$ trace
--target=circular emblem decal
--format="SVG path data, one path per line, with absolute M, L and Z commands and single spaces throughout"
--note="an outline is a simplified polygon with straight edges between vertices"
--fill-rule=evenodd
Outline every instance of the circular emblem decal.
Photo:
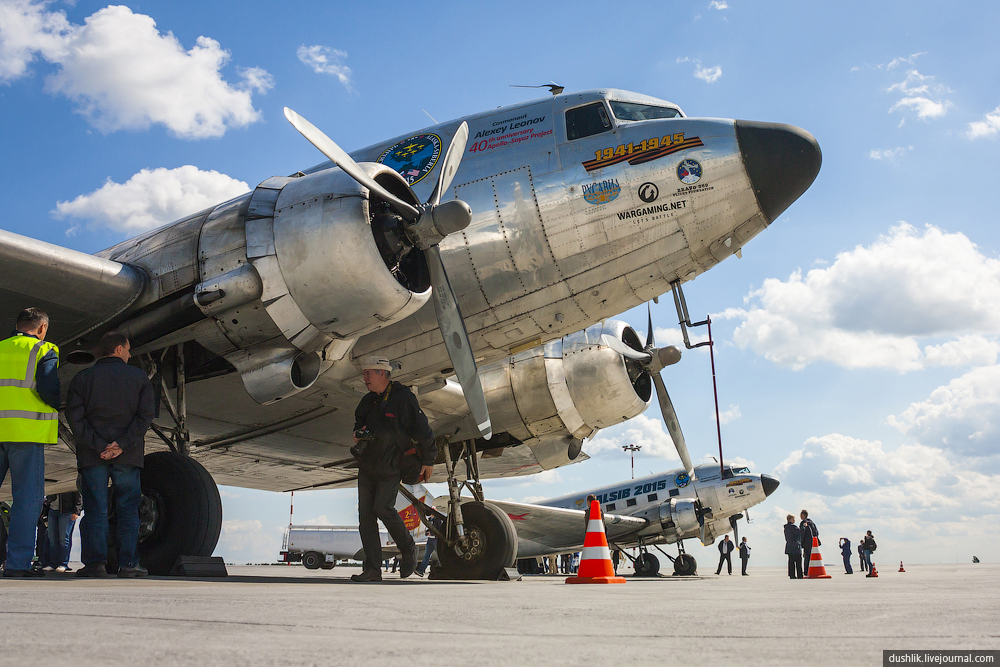
M 690 185 L 699 181 L 702 176 L 702 166 L 696 160 L 690 159 L 685 159 L 678 164 L 677 174 L 680 181 L 686 184 Z
M 675 476 L 674 483 L 677 488 L 682 488 L 688 485 L 690 481 L 690 476 L 686 472 L 682 472 Z
M 441 138 L 434 134 L 419 134 L 397 143 L 392 146 L 379 156 L 376 162 L 383 164 L 395 170 L 412 186 L 421 180 L 434 168 L 441 154 Z
M 644 203 L 650 203 L 654 201 L 658 198 L 658 187 L 654 184 L 650 182 L 646 182 L 641 185 L 638 190 L 638 195 Z

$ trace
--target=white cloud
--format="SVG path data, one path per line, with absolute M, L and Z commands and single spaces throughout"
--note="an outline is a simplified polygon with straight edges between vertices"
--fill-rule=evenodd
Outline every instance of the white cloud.
M 975 139 L 981 137 L 989 137 L 996 136 L 1000 131 L 1000 105 L 996 109 L 986 114 L 982 120 L 969 123 L 967 136 L 971 139 Z
M 723 76 L 721 66 L 705 67 L 702 66 L 700 59 L 694 59 L 687 57 L 675 59 L 677 63 L 683 63 L 690 62 L 695 64 L 695 70 L 693 76 L 708 83 L 713 83 Z
M 47 59 L 52 60 L 63 56 L 67 37 L 72 29 L 63 12 L 47 12 L 44 3 L 36 3 L 29 0 L 6 0 L 0 3 L 0 82 L 6 83 L 25 75 L 29 64 L 40 54 Z
M 903 147 L 898 147 L 894 149 L 883 149 L 885 150 L 872 149 L 868 154 L 868 158 L 875 160 L 895 160 L 908 150 L 913 150 L 913 146 L 909 146 L 908 149 Z
M 829 267 L 812 269 L 804 276 L 798 270 L 785 281 L 770 279 L 746 297 L 748 309 L 729 309 L 720 316 L 744 320 L 734 332 L 734 341 L 740 348 L 750 348 L 774 362 L 798 369 L 822 359 L 849 368 L 876 367 L 907 371 L 934 365 L 965 365 L 993 363 L 999 350 L 996 339 L 1000 332 L 1000 260 L 984 256 L 963 233 L 947 233 L 930 225 L 921 233 L 903 222 L 871 245 L 839 254 Z
M 70 24 L 63 13 L 47 11 L 45 2 L 10 0 L 0 5 L 0 78 L 7 81 L 27 74 L 27 66 L 37 55 L 58 67 L 46 80 L 47 91 L 63 95 L 75 102 L 77 111 L 103 133 L 124 129 L 144 129 L 159 123 L 181 138 L 219 137 L 230 127 L 242 127 L 257 121 L 261 115 L 252 105 L 252 92 L 264 92 L 274 85 L 271 76 L 259 67 L 237 70 L 242 81 L 233 85 L 222 78 L 221 71 L 231 56 L 218 42 L 202 35 L 187 52 L 173 33 L 160 34 L 152 17 L 134 13 L 126 6 L 109 6 L 88 17 L 83 25 Z
M 739 419 L 743 416 L 742 415 L 739 405 L 731 405 L 729 409 L 720 412 L 719 417 L 719 423 L 724 425 Z M 712 420 L 715 421 L 715 415 L 714 412 L 711 416 Z
M 713 83 L 722 77 L 722 70 L 720 66 L 715 66 L 708 68 L 698 66 L 695 71 L 694 76 L 708 83 Z
M 724 0 L 712 0 L 709 4 L 709 8 L 712 9 L 723 10 L 728 8 L 728 3 Z
M 301 525 L 332 525 L 326 514 L 321 514 L 317 518 L 304 520 L 301 523 Z
M 100 188 L 89 194 L 79 196 L 71 201 L 59 201 L 53 213 L 58 218 L 75 218 L 88 221 L 91 226 L 132 233 L 151 229 L 199 211 L 249 191 L 248 184 L 216 171 L 203 171 L 189 165 L 173 169 L 159 168 L 151 170 L 143 169 L 121 185 L 109 180 Z M 70 228 L 70 234 L 79 229 L 79 224 Z
M 281 546 L 284 527 L 278 527 L 274 530 L 265 530 L 264 526 L 260 520 L 236 520 L 223 520 L 222 530 L 216 553 L 230 562 L 273 562 L 277 559 Z
M 336 77 L 345 87 L 348 91 L 352 90 L 351 69 L 342 63 L 346 59 L 348 54 L 343 51 L 320 45 L 307 46 L 302 44 L 297 51 L 297 56 L 301 62 L 313 69 L 314 72 L 321 74 L 328 74 Z
M 902 93 L 903 97 L 889 109 L 889 113 L 902 109 L 908 108 L 914 110 L 922 121 L 944 116 L 952 103 L 947 100 L 941 101 L 940 96 L 949 91 L 947 88 L 934 82 L 934 77 L 921 75 L 916 69 L 908 71 L 904 80 L 890 86 L 886 91 Z
M 994 525 L 1000 509 L 1000 475 L 987 475 L 977 471 L 969 461 L 950 458 L 943 450 L 921 444 L 903 445 L 892 451 L 885 451 L 880 442 L 862 440 L 839 434 L 831 434 L 816 438 L 809 438 L 800 449 L 793 452 L 775 470 L 788 508 L 776 508 L 775 519 L 787 512 L 797 515 L 797 508 L 806 507 L 819 525 L 825 549 L 835 547 L 837 535 L 855 538 L 865 530 L 873 530 L 880 545 L 877 562 L 919 559 L 911 549 L 914 542 L 921 541 L 919 560 L 924 563 L 947 554 L 952 561 L 957 553 L 983 553 L 998 540 Z
M 888 423 L 906 434 L 918 437 L 921 442 L 944 446 L 962 454 L 976 456 L 994 456 L 998 454 L 997 442 L 1000 437 L 1000 366 L 994 365 L 973 369 L 932 392 L 927 400 L 913 403 L 898 416 L 888 416 Z
M 600 431 L 596 437 L 584 443 L 584 450 L 590 457 L 620 457 L 625 455 L 621 447 L 628 444 L 640 445 L 641 449 L 636 456 L 649 457 L 679 461 L 674 445 L 661 420 L 642 414 L 620 425 Z

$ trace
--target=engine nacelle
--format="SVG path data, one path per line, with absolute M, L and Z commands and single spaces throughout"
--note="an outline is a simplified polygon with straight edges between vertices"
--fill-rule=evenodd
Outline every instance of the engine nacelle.
M 578 455 L 582 441 L 600 429 L 623 422 L 642 413 L 649 406 L 650 390 L 648 378 L 634 382 L 622 356 L 602 343 L 601 336 L 606 334 L 638 344 L 638 337 L 626 323 L 617 321 L 607 321 L 566 337 L 515 355 L 502 362 L 487 365 L 479 369 L 495 432 L 505 431 L 522 441 L 565 434 L 572 460 Z M 565 463 L 565 454 L 561 454 L 559 465 Z
M 675 537 L 672 541 L 689 536 L 692 532 L 696 534 L 699 530 L 698 510 L 700 509 L 700 503 L 693 499 L 686 499 L 672 498 L 667 502 L 662 503 L 659 507 L 661 528 L 666 535 Z
M 328 345 L 331 339 L 353 339 L 406 318 L 428 302 L 431 290 L 427 271 L 420 251 L 389 253 L 382 247 L 395 242 L 397 250 L 406 248 L 401 231 L 372 223 L 385 204 L 337 167 L 302 176 L 289 178 L 276 177 L 262 183 L 252 195 L 246 220 L 247 254 L 263 281 L 262 301 L 269 315 L 291 344 L 307 353 Z M 365 163 L 360 165 L 379 183 L 403 199 L 412 198 L 398 174 L 381 164 Z

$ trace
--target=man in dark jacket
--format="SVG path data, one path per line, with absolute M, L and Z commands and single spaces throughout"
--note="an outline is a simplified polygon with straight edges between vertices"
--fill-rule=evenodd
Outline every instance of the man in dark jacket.
M 747 538 L 743 537 L 739 547 L 739 554 L 741 561 L 742 568 L 741 571 L 742 576 L 748 576 L 747 569 L 748 561 L 750 557 L 750 548 L 747 542 Z
M 801 522 L 799 526 L 801 535 L 801 542 L 803 553 L 803 568 L 807 575 L 810 566 L 812 547 L 813 549 L 813 538 L 819 538 L 818 529 L 815 523 L 809 518 L 807 510 L 803 509 L 800 513 Z
M 720 575 L 724 563 L 726 563 L 728 567 L 728 574 L 732 575 L 732 569 L 731 554 L 734 549 L 734 545 L 727 534 L 725 535 L 723 541 L 719 544 L 718 548 L 720 552 L 720 559 L 716 574 Z
M 415 397 L 406 386 L 391 380 L 391 364 L 386 357 L 373 356 L 365 359 L 362 366 L 364 382 L 369 392 L 360 402 L 355 413 L 355 445 L 351 450 L 358 461 L 359 530 L 365 555 L 362 574 L 352 575 L 352 580 L 360 582 L 381 581 L 380 563 L 382 559 L 377 521 L 381 520 L 402 553 L 400 577 L 405 578 L 412 574 L 416 565 L 415 543 L 394 506 L 401 477 L 401 463 L 404 453 L 412 451 L 419 458 L 421 466 L 418 481 L 426 481 L 432 473 L 437 453 L 433 432 Z
M 75 524 L 83 508 L 82 494 L 76 490 L 64 493 L 47 496 L 49 507 L 47 530 L 49 550 L 49 565 L 56 571 L 61 573 L 71 571 L 68 564 L 72 543 L 72 535 Z
M 155 404 L 154 392 L 145 372 L 127 364 L 130 357 L 130 343 L 124 334 L 108 331 L 100 341 L 97 349 L 101 357 L 94 366 L 79 373 L 71 381 L 66 407 L 66 415 L 76 440 L 76 451 L 84 505 L 84 515 L 81 523 L 82 559 L 84 566 L 76 575 L 86 577 L 106 577 L 108 530 L 108 479 L 113 482 L 117 524 L 119 577 L 132 578 L 146 575 L 146 570 L 139 563 L 137 551 L 139 520 L 138 509 L 141 498 L 140 475 L 144 458 L 144 436 L 154 416 Z
M 787 522 L 784 527 L 785 547 L 785 553 L 788 557 L 788 574 L 790 579 L 803 579 L 803 573 L 801 555 L 801 532 L 799 528 L 795 523 L 795 518 L 790 513 L 787 517 Z
M 845 537 L 840 539 L 840 547 L 842 552 L 845 570 L 845 574 L 853 574 L 853 571 L 851 563 L 852 550 L 851 549 L 851 543 L 849 539 Z

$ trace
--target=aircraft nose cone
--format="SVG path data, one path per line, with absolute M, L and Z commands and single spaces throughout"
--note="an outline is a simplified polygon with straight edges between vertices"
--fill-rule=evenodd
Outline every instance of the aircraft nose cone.
M 818 141 L 808 132 L 792 125 L 736 120 L 735 132 L 746 170 L 757 198 L 761 210 L 769 225 L 800 196 L 814 181 L 820 169 L 822 157 Z
M 761 474 L 761 484 L 764 490 L 765 496 L 769 496 L 776 490 L 780 483 L 778 479 L 765 474 Z

